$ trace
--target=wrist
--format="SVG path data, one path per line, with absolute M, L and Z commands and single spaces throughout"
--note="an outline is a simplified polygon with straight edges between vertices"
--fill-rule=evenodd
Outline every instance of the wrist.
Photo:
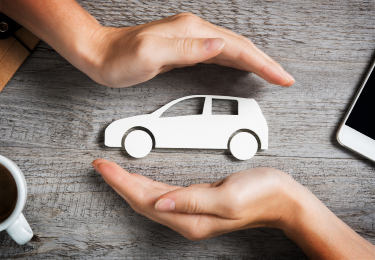
M 298 183 L 294 181 L 293 189 L 288 195 L 288 202 L 285 210 L 278 223 L 278 228 L 284 231 L 285 234 L 289 237 L 293 236 L 296 230 L 302 226 L 304 226 L 306 221 L 307 221 L 306 216 L 310 215 L 311 208 L 313 208 L 313 203 L 309 198 L 310 192 L 304 187 Z
M 284 213 L 278 222 L 278 228 L 282 229 L 285 234 L 292 240 L 311 258 L 328 259 L 342 259 L 349 256 L 352 259 L 361 259 L 374 257 L 374 246 L 370 243 L 361 237 L 338 218 L 314 195 L 307 189 L 298 183 L 294 181 L 293 190 L 290 194 L 289 201 Z
M 103 57 L 103 51 L 101 47 L 102 43 L 106 37 L 105 32 L 105 27 L 98 24 L 90 25 L 90 30 L 83 36 L 76 39 L 72 54 L 65 58 L 80 70 L 92 78 L 100 69 L 102 63 Z
M 291 178 L 289 185 L 286 185 L 287 189 L 285 196 L 286 205 L 284 211 L 282 215 L 276 224 L 276 228 L 282 229 L 287 236 L 291 238 L 304 231 L 310 227 L 312 222 L 317 219 L 324 219 L 326 220 L 333 216 L 334 216 L 320 201 L 316 196 L 312 194 L 309 190 Z
M 268 225 L 269 227 L 281 229 L 288 237 L 292 239 L 301 235 L 302 232 L 309 232 L 313 222 L 317 220 L 323 220 L 328 221 L 333 218 L 336 218 L 332 212 L 330 212 L 320 200 L 306 188 L 288 175 L 286 175 L 282 183 L 282 199 L 275 210 L 281 210 L 278 220 Z
M 279 179 L 278 184 L 279 188 L 278 189 L 277 203 L 273 203 L 273 208 L 269 211 L 276 213 L 275 217 L 270 219 L 266 226 L 271 228 L 275 228 L 283 230 L 285 232 L 289 232 L 289 230 L 293 228 L 292 222 L 293 224 L 301 214 L 301 212 L 305 211 L 304 205 L 301 201 L 301 197 L 306 196 L 307 189 L 306 189 L 292 178 L 291 176 L 283 172 L 279 171 L 278 172 L 283 174 L 278 174 Z
M 107 65 L 111 62 L 108 62 L 109 57 L 113 48 L 111 45 L 115 36 L 116 36 L 119 28 L 99 26 L 93 28 L 90 37 L 87 38 L 85 42 L 78 47 L 77 52 L 80 59 L 80 66 L 75 66 L 99 84 L 108 85 L 105 79 L 108 75 L 108 67 Z
M 48 44 L 73 65 L 87 74 L 93 69 L 91 65 L 96 62 L 90 54 L 93 46 L 92 39 L 95 35 L 102 27 L 97 20 L 83 9 L 75 0 L 57 1 L 29 1 L 13 0 L 11 1 L 5 1 L 2 7 L 7 15 L 22 25 Z

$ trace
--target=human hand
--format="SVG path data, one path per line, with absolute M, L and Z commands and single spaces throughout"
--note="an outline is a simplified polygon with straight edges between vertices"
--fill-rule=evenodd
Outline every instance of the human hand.
M 2 0 L 2 11 L 24 26 L 50 45 L 72 64 L 99 83 L 112 87 L 125 87 L 133 85 L 149 80 L 159 74 L 175 68 L 195 65 L 197 63 L 213 63 L 253 72 L 271 83 L 290 87 L 295 81 L 283 68 L 255 46 L 250 40 L 231 31 L 214 25 L 190 13 L 182 13 L 146 24 L 124 28 L 103 27 L 74 0 L 57 1 L 43 0 L 38 1 L 26 0 Z
M 214 25 L 190 13 L 182 13 L 146 24 L 124 28 L 100 27 L 95 29 L 86 48 L 86 59 L 88 63 L 80 68 L 94 80 L 104 85 L 112 87 L 125 87 L 144 82 L 154 77 L 158 74 L 177 68 L 194 65 L 198 63 L 213 63 L 253 72 L 271 83 L 283 86 L 291 86 L 296 81 L 281 66 L 260 50 L 248 39 L 231 31 Z
M 261 226 L 279 227 L 280 219 L 289 206 L 289 193 L 293 190 L 294 180 L 284 172 L 270 168 L 259 168 L 238 172 L 211 184 L 195 184 L 185 188 L 169 185 L 154 181 L 138 174 L 129 173 L 115 163 L 101 159 L 93 161 L 94 167 L 114 190 L 125 199 L 134 210 L 152 220 L 169 227 L 191 240 L 202 240 L 232 231 Z
M 202 240 L 232 231 L 255 227 L 270 227 L 282 229 L 287 236 L 297 243 L 310 258 L 317 259 L 375 259 L 375 247 L 360 236 L 332 213 L 320 200 L 304 187 L 292 179 L 287 173 L 271 168 L 256 168 L 235 173 L 223 179 L 210 184 L 195 184 L 185 188 L 177 186 L 172 186 L 151 180 L 141 175 L 129 173 L 115 163 L 102 159 L 98 159 L 93 162 L 94 167 L 114 190 L 125 199 L 134 210 L 152 220 L 167 226 L 178 232 L 190 240 Z

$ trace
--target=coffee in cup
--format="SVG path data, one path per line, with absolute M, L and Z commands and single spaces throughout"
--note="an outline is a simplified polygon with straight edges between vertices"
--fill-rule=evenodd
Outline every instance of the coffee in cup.
M 1 223 L 9 217 L 14 210 L 17 203 L 17 186 L 15 181 L 12 175 L 6 167 L 0 164 L 0 223 Z
M 0 231 L 6 230 L 11 237 L 19 244 L 22 245 L 28 242 L 33 237 L 33 233 L 28 223 L 22 213 L 22 211 L 26 203 L 27 192 L 26 181 L 21 171 L 15 163 L 5 157 L 0 155 Z

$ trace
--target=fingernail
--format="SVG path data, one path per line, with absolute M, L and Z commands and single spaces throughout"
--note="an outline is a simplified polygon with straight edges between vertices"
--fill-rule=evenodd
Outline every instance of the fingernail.
M 155 205 L 155 209 L 158 211 L 174 211 L 175 209 L 175 202 L 171 199 L 162 199 L 158 201 L 157 201 Z
M 295 82 L 295 80 L 288 72 L 284 71 L 285 74 L 289 79 L 290 80 L 294 82 Z
M 206 39 L 204 42 L 204 48 L 207 52 L 211 52 L 216 51 L 220 49 L 224 46 L 225 43 L 223 39 L 219 38 L 215 38 L 211 39 Z
M 96 171 L 100 174 L 101 174 L 96 164 L 92 163 L 92 165 Z

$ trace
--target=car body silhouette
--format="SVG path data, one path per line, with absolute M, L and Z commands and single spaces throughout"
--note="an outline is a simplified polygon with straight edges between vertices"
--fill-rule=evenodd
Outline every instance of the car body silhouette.
M 196 95 L 180 98 L 170 102 L 154 112 L 150 114 L 135 116 L 114 121 L 105 129 L 105 145 L 109 147 L 123 147 L 129 155 L 135 158 L 140 158 L 144 157 L 154 148 L 177 148 L 200 149 L 229 149 L 234 157 L 240 160 L 246 160 L 251 158 L 260 149 L 268 149 L 268 126 L 259 106 L 255 100 L 251 99 L 224 96 L 204 95 Z M 165 116 L 168 110 L 181 102 L 192 100 L 197 98 L 204 100 L 202 113 L 198 114 L 179 116 Z M 237 107 L 235 114 L 227 115 L 218 115 L 212 113 L 212 103 L 218 100 L 225 100 L 233 102 Z

